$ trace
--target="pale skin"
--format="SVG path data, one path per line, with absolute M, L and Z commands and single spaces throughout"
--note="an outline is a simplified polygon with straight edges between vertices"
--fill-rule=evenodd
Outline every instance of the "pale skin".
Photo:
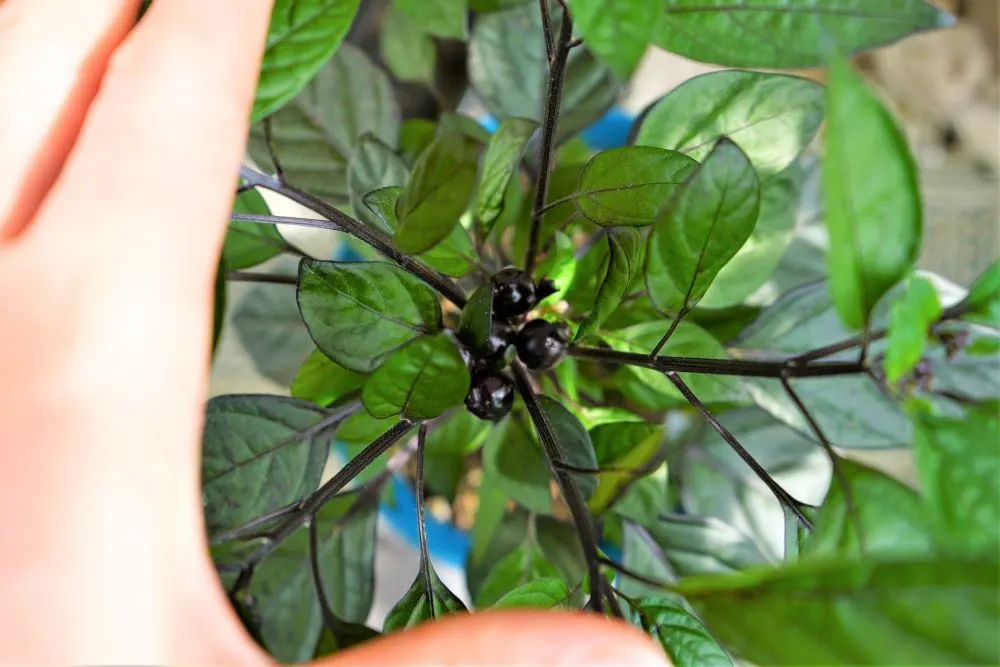
M 160 0 L 133 30 L 139 0 L 0 0 L 0 493 L 0 663 L 112 664 L 263 663 L 268 658 L 246 635 L 228 605 L 209 560 L 202 519 L 199 481 L 200 429 L 208 378 L 214 272 L 233 196 L 272 0 Z M 466 615 L 380 640 L 324 661 L 330 664 L 664 664 L 663 652 L 642 634 L 624 624 L 581 613 L 508 612 Z

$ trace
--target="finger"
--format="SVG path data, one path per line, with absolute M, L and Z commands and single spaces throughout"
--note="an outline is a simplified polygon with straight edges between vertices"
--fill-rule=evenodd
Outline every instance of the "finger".
M 472 665 L 627 665 L 637 667 L 662 667 L 669 664 L 663 651 L 647 637 L 625 624 L 592 614 L 562 612 L 495 611 L 468 615 L 457 615 L 361 646 L 315 664 L 324 667 L 346 667 L 350 665 L 397 664 Z
M 176 271 L 200 281 L 210 277 L 226 223 L 246 137 L 250 111 L 272 0 L 172 0 L 155 2 L 144 19 L 113 54 L 100 90 L 63 172 L 41 210 L 37 223 L 45 233 L 63 237 L 68 233 L 119 241 L 167 256 Z M 107 202 L 109 210 L 84 231 L 79 224 L 79 201 Z
M 0 109 L 0 144 L 3 148 L 3 159 L 0 163 L 0 243 L 18 233 L 31 217 L 57 175 L 77 135 L 88 107 L 97 90 L 110 54 L 135 20 L 138 0 L 9 0 L 0 3 L 0 90 L 13 94 Z

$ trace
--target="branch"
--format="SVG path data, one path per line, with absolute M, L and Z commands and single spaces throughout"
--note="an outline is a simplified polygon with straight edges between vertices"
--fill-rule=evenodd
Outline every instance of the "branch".
M 801 524 L 808 529 L 812 530 L 812 523 L 801 510 L 801 503 L 784 490 L 724 426 L 704 405 L 676 373 L 670 372 L 665 375 L 677 388 L 681 392 L 691 405 L 697 409 L 734 451 L 753 471 L 769 489 L 782 505 L 792 512 Z
M 558 121 L 560 113 L 563 88 L 572 35 L 573 24 L 568 11 L 564 8 L 562 12 L 561 26 L 558 41 L 554 48 L 554 54 L 550 61 L 549 77 L 544 110 L 539 151 L 539 173 L 529 239 L 525 261 L 525 272 L 530 275 L 534 269 L 538 251 L 542 217 L 548 194 L 548 190 L 556 142 Z M 547 9 L 546 0 L 542 0 L 543 9 Z
M 557 467 L 556 463 L 564 463 L 564 457 L 551 426 L 536 397 L 527 372 L 520 362 L 516 361 L 512 365 L 516 387 L 524 402 L 545 451 L 546 457 L 560 487 L 562 494 L 578 532 L 591 583 L 591 595 L 588 604 L 592 610 L 601 613 L 602 607 L 600 591 L 603 586 L 603 579 L 600 575 L 598 552 L 598 539 L 585 502 L 575 482 L 569 473 Z
M 753 360 L 662 356 L 652 359 L 646 354 L 622 352 L 608 349 L 582 346 L 572 346 L 569 351 L 571 356 L 608 362 L 612 362 L 652 369 L 665 373 L 678 372 L 686 372 L 713 375 L 772 378 L 779 379 L 785 376 L 795 378 L 832 376 L 854 374 L 864 372 L 864 366 L 857 362 L 819 362 L 806 365 L 797 365 L 794 360 L 761 361 Z
M 258 563 L 272 551 L 275 547 L 299 528 L 341 490 L 387 450 L 401 439 L 415 425 L 411 420 L 403 419 L 379 436 L 316 491 L 300 503 L 296 511 L 280 524 L 268 541 L 252 554 L 247 563 L 252 566 Z
M 233 214 L 230 219 L 250 222 L 295 224 L 344 232 L 369 245 L 385 257 L 427 284 L 460 308 L 464 307 L 467 299 L 461 289 L 449 278 L 395 248 L 385 234 L 369 227 L 342 212 L 318 198 L 302 190 L 243 165 L 241 169 L 241 177 L 257 186 L 278 193 L 324 217 L 326 221 L 311 220 L 281 216 L 249 216 L 245 214 Z
M 289 275 L 259 273 L 240 271 L 231 271 L 227 276 L 228 280 L 234 281 L 278 284 L 297 285 L 297 277 Z
M 543 29 L 543 34 L 546 48 L 547 62 L 551 65 L 554 54 L 554 37 L 549 9 L 548 0 L 539 0 Z

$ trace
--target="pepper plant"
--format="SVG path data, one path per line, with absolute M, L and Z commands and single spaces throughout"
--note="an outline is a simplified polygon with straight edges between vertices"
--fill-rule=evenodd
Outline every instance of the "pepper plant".
M 359 0 L 277 0 L 217 289 L 221 305 L 227 279 L 262 282 L 230 320 L 252 352 L 264 345 L 291 369 L 289 395 L 224 395 L 208 401 L 203 446 L 204 511 L 213 557 L 230 599 L 253 636 L 279 660 L 301 661 L 468 609 L 435 573 L 423 519 L 427 493 L 453 500 L 469 469 L 477 501 L 466 577 L 475 610 L 518 607 L 575 609 L 621 619 L 650 633 L 677 665 L 750 663 L 996 663 L 998 614 L 1000 267 L 995 264 L 967 291 L 917 269 L 923 225 L 917 168 L 899 126 L 850 65 L 850 55 L 949 24 L 951 18 L 922 0 L 396 0 L 383 4 L 375 59 L 345 39 Z M 409 472 L 417 496 L 420 561 L 412 586 L 376 630 L 365 624 L 372 606 L 376 516 L 391 477 Z M 625 146 L 594 152 L 578 135 L 612 107 L 647 47 L 727 67 L 685 82 L 641 113 Z M 402 83 L 436 87 L 436 50 L 443 40 L 467 43 L 468 94 L 498 121 L 492 134 L 467 113 L 446 106 L 431 118 L 401 118 L 396 93 Z M 915 457 L 919 491 L 851 458 L 852 450 L 909 448 Z M 277 225 L 329 229 L 357 254 L 350 262 L 310 255 L 284 237 Z M 311 218 L 273 215 L 261 193 L 281 196 L 312 211 Z M 828 66 L 828 85 L 775 70 Z M 251 270 L 280 255 L 297 259 L 297 272 Z M 272 361 L 257 359 L 266 374 L 281 375 Z M 330 475 L 323 470 L 337 455 L 345 462 Z

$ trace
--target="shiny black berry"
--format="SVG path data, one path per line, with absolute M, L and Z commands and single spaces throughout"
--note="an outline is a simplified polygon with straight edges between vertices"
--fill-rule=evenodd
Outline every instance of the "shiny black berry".
M 564 323 L 555 323 L 540 319 L 536 319 L 525 324 L 515 338 L 514 342 L 518 357 L 527 367 L 534 370 L 549 369 L 556 365 L 565 355 L 571 334 L 569 327 Z
M 516 318 L 528 312 L 537 304 L 538 300 L 534 283 L 528 275 L 514 267 L 498 271 L 491 279 L 494 285 L 493 300 L 493 315 L 499 319 L 508 320 Z
M 514 400 L 514 389 L 511 383 L 501 376 L 493 375 L 482 375 L 473 377 L 472 384 L 465 400 L 466 407 L 470 413 L 480 419 L 488 421 L 498 421 L 502 418 L 511 410 Z

